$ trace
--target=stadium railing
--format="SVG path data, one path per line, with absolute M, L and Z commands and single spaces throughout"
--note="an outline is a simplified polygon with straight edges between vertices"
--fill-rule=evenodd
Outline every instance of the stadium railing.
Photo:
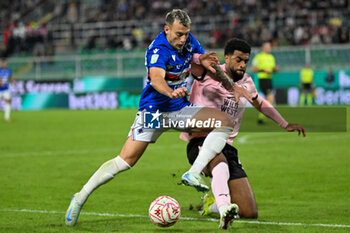
M 26 80 L 69 80 L 77 78 L 90 77 L 119 78 L 138 78 L 146 76 L 144 53 L 144 49 L 138 51 L 112 51 L 108 53 L 104 53 L 100 51 L 95 51 L 88 54 L 67 54 L 57 55 L 50 57 L 12 57 L 8 59 L 9 66 L 12 70 L 15 79 Z M 272 53 L 275 55 L 276 63 L 280 65 L 282 72 L 299 72 L 304 66 L 306 62 L 310 62 L 313 69 L 327 71 L 330 67 L 334 70 L 341 69 L 346 69 L 350 70 L 350 45 L 328 45 L 326 46 L 302 47 L 284 47 L 274 48 Z M 249 66 L 247 71 L 251 73 L 251 61 L 255 54 L 259 52 L 259 48 L 254 48 L 252 52 Z M 223 49 L 216 51 L 222 63 L 223 61 Z

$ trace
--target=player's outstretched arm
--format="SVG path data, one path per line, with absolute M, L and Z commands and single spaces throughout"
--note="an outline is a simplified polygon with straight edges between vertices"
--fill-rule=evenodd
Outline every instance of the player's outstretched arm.
M 286 130 L 290 132 L 294 131 L 298 131 L 298 135 L 302 134 L 305 138 L 306 134 L 306 131 L 301 125 L 297 124 L 289 124 L 280 114 L 269 102 L 257 95 L 256 97 L 253 97 L 253 101 L 251 103 L 256 109 L 262 113 L 267 117 L 273 120 L 279 125 Z
M 228 90 L 232 90 L 232 89 L 235 85 L 235 83 L 224 71 L 221 67 L 220 65 L 216 64 L 212 66 L 214 67 L 215 73 L 213 72 L 209 72 L 210 77 L 211 77 L 216 80 L 222 83 L 223 86 Z
M 193 54 L 192 60 L 191 63 L 191 73 L 199 80 L 203 79 L 206 74 L 207 74 L 207 70 L 213 73 L 215 73 L 216 72 L 214 68 L 212 66 L 216 64 L 219 64 L 219 62 L 218 58 L 214 55 L 216 52 L 208 52 L 210 53 L 199 54 L 197 53 Z
M 199 61 L 202 66 L 207 70 L 213 73 L 216 73 L 216 69 L 214 67 L 215 65 L 219 65 L 219 61 L 217 57 L 215 56 L 216 52 L 208 52 L 210 53 L 205 53 L 200 55 L 199 57 Z
M 302 132 L 302 134 L 305 138 L 306 135 L 306 132 L 304 128 L 305 127 L 300 126 L 302 125 L 296 124 L 288 124 L 286 128 L 285 129 L 290 132 L 294 131 L 298 131 L 298 137 Z
M 152 87 L 160 93 L 169 97 L 173 99 L 174 98 L 181 98 L 188 95 L 187 89 L 186 87 L 182 87 L 174 90 L 171 88 L 169 86 L 165 80 L 164 78 L 166 73 L 166 72 L 163 68 L 157 67 L 151 67 L 150 70 L 150 75 L 151 79 Z
M 222 82 L 223 85 L 226 89 L 231 90 L 234 86 L 234 81 L 230 78 L 228 76 L 223 70 L 220 66 L 218 59 L 214 54 L 216 54 L 216 52 L 208 52 L 210 53 L 200 54 L 194 54 L 192 59 L 192 63 L 199 65 L 207 70 L 207 72 L 206 72 L 209 76 L 217 81 Z M 198 66 L 195 66 L 196 70 L 198 70 L 198 73 L 201 71 Z

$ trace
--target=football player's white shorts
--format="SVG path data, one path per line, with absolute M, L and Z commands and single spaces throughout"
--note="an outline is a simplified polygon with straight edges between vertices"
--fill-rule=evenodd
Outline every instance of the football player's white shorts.
M 4 99 L 9 100 L 11 97 L 10 91 L 8 90 L 4 90 L 6 91 L 0 91 L 0 99 Z
M 197 113 L 203 107 L 191 104 L 177 111 L 169 112 L 162 112 L 150 113 L 145 110 L 137 112 L 134 122 L 129 132 L 128 137 L 132 137 L 132 140 L 148 142 L 153 143 L 159 138 L 162 133 L 170 129 L 175 129 L 181 131 L 188 131 L 188 126 L 187 128 L 186 122 L 192 119 Z

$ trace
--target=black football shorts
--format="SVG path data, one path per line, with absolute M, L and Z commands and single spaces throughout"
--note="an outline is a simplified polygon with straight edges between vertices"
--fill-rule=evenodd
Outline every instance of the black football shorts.
M 229 171 L 230 175 L 229 180 L 232 180 L 240 178 L 247 177 L 247 176 L 238 158 L 238 153 L 237 149 L 232 146 L 228 144 L 227 143 L 222 151 L 228 162 Z M 203 144 L 205 137 L 201 137 L 199 138 L 195 138 L 190 141 L 187 146 L 187 157 L 190 164 L 193 164 L 198 155 L 200 148 Z

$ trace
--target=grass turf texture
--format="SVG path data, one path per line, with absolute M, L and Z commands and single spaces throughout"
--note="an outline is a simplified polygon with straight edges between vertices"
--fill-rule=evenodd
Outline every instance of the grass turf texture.
M 115 179 L 95 191 L 85 205 L 77 225 L 72 228 L 64 225 L 64 214 L 73 193 L 78 191 L 101 164 L 119 154 L 135 115 L 136 109 L 107 111 L 68 111 L 60 110 L 12 113 L 13 123 L 0 122 L 0 232 L 217 232 L 218 221 L 199 216 L 197 212 L 189 207 L 199 204 L 202 194 L 191 188 L 178 185 L 181 176 L 189 167 L 185 153 L 186 143 L 178 139 L 178 133 L 170 132 L 163 134 L 156 144 L 151 144 L 141 159 L 132 170 L 117 175 Z M 349 232 L 350 228 L 350 188 L 349 184 L 350 170 L 349 146 L 350 132 L 309 133 L 306 138 L 298 137 L 296 133 L 278 132 L 241 132 L 235 144 L 239 151 L 239 155 L 251 182 L 259 208 L 259 220 L 240 220 L 235 222 L 230 231 L 239 232 Z M 168 195 L 176 199 L 182 207 L 182 219 L 171 228 L 161 228 L 152 224 L 147 216 L 150 203 L 159 195 Z M 248 111 L 242 123 L 256 124 L 256 113 Z M 108 217 L 93 213 L 111 213 Z M 285 225 L 277 223 L 289 223 L 302 225 Z M 330 224 L 330 226 L 322 226 L 313 224 Z M 336 227 L 335 223 L 348 226 Z M 349 131 L 349 116 L 347 130 Z

